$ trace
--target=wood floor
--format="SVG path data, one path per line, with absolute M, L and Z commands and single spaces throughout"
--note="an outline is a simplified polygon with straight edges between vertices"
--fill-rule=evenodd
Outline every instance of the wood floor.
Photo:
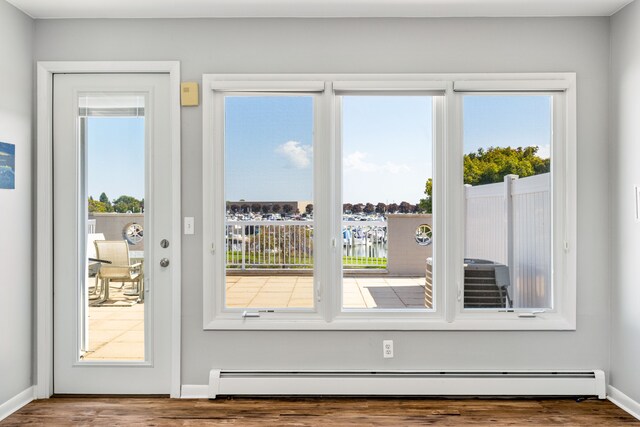
M 572 399 L 457 399 L 385 398 L 221 398 L 214 401 L 141 397 L 58 397 L 32 402 L 0 423 L 1 427 L 31 425 L 56 426 L 201 426 L 222 425 L 251 426 L 397 426 L 430 425 L 453 426 L 470 425 L 481 426 L 542 426 L 546 425 L 599 426 L 640 425 L 638 421 L 608 401 L 588 400 L 577 402 Z

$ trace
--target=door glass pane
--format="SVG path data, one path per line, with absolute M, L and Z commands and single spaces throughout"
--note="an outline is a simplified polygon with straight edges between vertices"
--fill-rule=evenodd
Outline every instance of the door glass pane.
M 82 95 L 79 99 L 79 134 L 81 139 L 83 175 L 81 194 L 85 194 L 84 219 L 80 229 L 84 231 L 86 256 L 83 260 L 84 269 L 82 290 L 85 310 L 82 310 L 81 359 L 88 361 L 115 360 L 145 360 L 145 305 L 143 287 L 144 268 L 145 186 L 145 99 L 141 95 Z
M 343 277 L 342 301 L 344 309 L 428 310 L 434 308 L 433 299 L 434 287 L 432 276 L 434 234 L 432 213 L 433 155 L 432 118 L 433 98 L 428 96 L 342 96 L 342 129 L 343 180 L 342 196 L 343 204 L 342 227 Z
M 225 185 L 226 215 L 225 229 L 226 253 L 226 286 L 225 303 L 228 308 L 282 309 L 309 309 L 314 307 L 313 294 L 313 160 L 314 98 L 310 96 L 226 96 L 225 101 Z
M 463 97 L 464 141 L 465 246 L 464 263 L 464 309 L 539 309 L 552 307 L 551 257 L 551 181 L 552 97 L 544 95 L 514 95 L 508 96 L 471 95 Z

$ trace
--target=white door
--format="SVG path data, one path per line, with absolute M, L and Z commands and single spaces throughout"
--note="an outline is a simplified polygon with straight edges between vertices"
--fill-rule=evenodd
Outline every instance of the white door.
M 170 85 L 169 74 L 55 74 L 54 78 L 53 129 L 54 287 L 54 393 L 113 394 L 168 394 L 170 390 L 171 342 L 171 219 L 172 206 L 171 179 Z

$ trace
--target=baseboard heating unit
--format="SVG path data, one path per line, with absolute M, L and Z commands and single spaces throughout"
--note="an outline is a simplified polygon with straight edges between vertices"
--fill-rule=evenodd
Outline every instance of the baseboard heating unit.
M 220 370 L 212 369 L 210 373 L 208 398 L 214 399 L 219 395 L 346 395 L 465 396 L 596 396 L 602 400 L 606 397 L 605 373 L 601 370 L 585 371 L 329 371 L 250 371 Z

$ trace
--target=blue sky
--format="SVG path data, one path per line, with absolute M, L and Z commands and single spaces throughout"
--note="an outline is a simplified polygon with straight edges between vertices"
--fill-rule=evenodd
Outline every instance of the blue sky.
M 423 96 L 344 96 L 343 101 L 343 201 L 350 203 L 398 203 L 405 201 L 416 204 L 423 195 L 426 179 L 432 175 L 432 98 Z
M 227 200 L 258 200 L 262 201 L 291 200 L 312 200 L 313 183 L 312 179 L 313 151 L 313 98 L 309 96 L 246 96 L 241 97 L 226 97 L 225 104 L 225 190 Z
M 103 191 L 112 201 L 122 195 L 127 195 L 142 199 L 144 195 L 144 118 L 114 118 L 90 117 L 87 124 L 88 150 L 88 195 L 97 200 Z
M 464 153 L 475 152 L 480 147 L 486 148 L 490 146 L 511 147 L 539 146 L 538 156 L 549 158 L 551 135 L 551 97 L 546 95 L 508 96 L 497 96 L 473 95 L 464 97 Z
M 432 174 L 432 98 L 419 96 L 391 97 L 350 96 L 343 99 L 343 201 L 352 203 L 381 202 L 388 203 L 406 201 L 416 204 L 423 195 L 425 181 Z M 312 200 L 313 130 L 313 99 L 309 96 L 226 97 L 225 136 L 225 188 L 227 200 Z M 464 97 L 464 153 L 470 153 L 480 147 L 539 145 L 541 157 L 548 157 L 551 132 L 550 96 L 489 96 L 481 95 Z M 88 126 L 89 148 L 89 194 L 96 198 L 104 191 L 113 200 L 124 193 L 142 199 L 144 191 L 144 118 L 90 118 Z

